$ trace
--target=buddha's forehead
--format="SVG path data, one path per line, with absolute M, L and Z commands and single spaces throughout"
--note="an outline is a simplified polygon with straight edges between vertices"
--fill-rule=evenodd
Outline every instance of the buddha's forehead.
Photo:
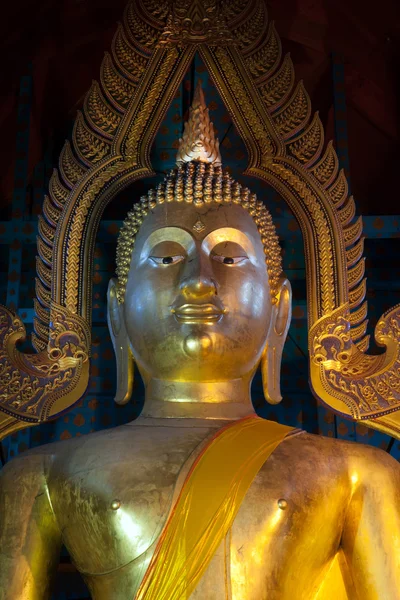
M 153 233 L 158 230 L 168 228 L 175 228 L 182 229 L 199 241 L 205 238 L 213 231 L 224 229 L 229 229 L 234 236 L 235 229 L 240 234 L 244 234 L 251 239 L 256 245 L 261 244 L 260 234 L 252 217 L 244 208 L 239 205 L 231 204 L 227 205 L 214 203 L 206 205 L 197 206 L 193 204 L 172 202 L 158 205 L 144 218 L 137 237 L 137 245 L 141 245 Z

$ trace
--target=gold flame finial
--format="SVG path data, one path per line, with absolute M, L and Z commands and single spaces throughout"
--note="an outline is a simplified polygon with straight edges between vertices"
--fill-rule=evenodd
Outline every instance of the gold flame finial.
M 209 116 L 209 111 L 206 105 L 204 94 L 200 80 L 196 87 L 191 108 L 189 110 L 189 118 L 184 127 L 183 137 L 181 138 L 176 161 L 177 165 L 194 161 L 199 162 L 217 165 L 221 165 L 221 157 L 219 149 L 219 142 L 215 135 L 214 128 Z

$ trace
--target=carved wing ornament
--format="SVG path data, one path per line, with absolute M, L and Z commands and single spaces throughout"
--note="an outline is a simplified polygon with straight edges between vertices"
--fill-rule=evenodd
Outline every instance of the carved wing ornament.
M 306 261 L 311 385 L 315 396 L 335 411 L 400 438 L 400 306 L 393 309 L 381 317 L 375 332 L 376 342 L 386 348 L 384 355 L 368 356 L 366 287 L 363 253 L 362 219 L 356 217 L 356 208 L 332 143 L 324 144 L 324 131 L 318 113 L 312 114 L 310 99 L 301 81 L 296 84 L 293 65 L 289 55 L 282 57 L 281 43 L 273 23 L 269 23 L 264 0 L 174 0 L 142 0 L 129 3 L 112 42 L 111 53 L 106 53 L 101 66 L 99 82 L 93 82 L 75 122 L 71 142 L 67 141 L 61 152 L 58 169 L 54 170 L 38 224 L 36 293 L 33 343 L 37 354 L 19 353 L 15 343 L 26 335 L 22 321 L 4 308 L 0 308 L 0 439 L 12 431 L 55 417 L 79 400 L 86 390 L 89 376 L 92 279 L 91 264 L 97 228 L 106 204 L 135 180 L 153 175 L 148 153 L 159 126 L 196 51 L 200 54 L 248 150 L 247 174 L 263 180 L 276 189 L 292 209 L 303 234 Z
M 88 350 L 90 346 L 90 331 L 87 323 L 79 317 L 70 313 L 63 306 L 56 306 L 53 302 L 51 313 L 53 321 L 48 325 L 49 336 L 47 349 L 36 354 L 25 354 L 17 350 L 16 345 L 19 340 L 25 338 L 25 328 L 21 320 L 3 307 L 0 314 L 0 402 L 2 413 L 0 424 L 0 437 L 2 438 L 10 432 L 27 426 L 36 424 L 57 416 L 77 400 L 77 395 L 82 396 L 86 391 L 89 369 Z

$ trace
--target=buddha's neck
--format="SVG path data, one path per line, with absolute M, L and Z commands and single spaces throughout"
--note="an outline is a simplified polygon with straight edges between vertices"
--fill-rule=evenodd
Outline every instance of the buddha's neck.
M 221 382 L 213 382 L 207 383 L 170 381 L 151 379 L 146 386 L 145 402 L 141 417 L 166 418 L 189 418 L 227 420 L 239 419 L 255 413 L 250 398 L 250 381 L 241 379 Z

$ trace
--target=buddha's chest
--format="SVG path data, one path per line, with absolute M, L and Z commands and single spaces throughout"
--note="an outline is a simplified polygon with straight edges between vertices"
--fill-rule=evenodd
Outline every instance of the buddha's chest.
M 113 444 L 97 447 L 97 456 L 93 449 L 87 449 L 87 455 L 92 458 L 85 463 L 82 456 L 54 466 L 53 473 L 49 480 L 49 491 L 56 518 L 63 535 L 63 540 L 77 568 L 83 573 L 102 574 L 118 569 L 140 557 L 151 547 L 161 531 L 169 512 L 179 477 L 184 477 L 186 465 L 190 464 L 190 457 L 196 455 L 196 449 L 207 436 L 209 431 L 174 432 L 168 435 L 163 431 L 146 431 L 128 437 L 115 439 Z
M 223 539 L 189 600 L 249 600 L 266 598 L 273 600 L 312 599 L 321 582 L 321 574 L 334 556 L 339 544 L 341 529 L 341 508 L 332 509 L 335 498 L 324 509 L 323 496 L 314 495 L 310 489 L 306 495 L 299 481 L 293 482 L 282 473 L 277 484 L 275 467 L 266 463 L 262 473 L 258 475 L 249 490 L 227 536 Z M 81 535 L 82 560 L 76 565 L 84 573 L 94 600 L 124 600 L 134 598 L 153 553 L 156 541 L 168 514 L 172 493 L 166 484 L 151 501 L 141 502 L 124 503 L 122 488 L 119 494 L 120 508 L 112 515 L 91 529 L 84 523 Z M 94 571 L 86 566 L 92 564 L 92 551 L 107 559 L 108 569 Z M 73 547 L 76 533 L 67 539 L 67 544 L 77 560 Z M 86 551 L 83 550 L 82 540 L 86 540 Z M 97 535 L 97 546 L 92 546 Z M 117 566 L 116 556 L 121 562 Z
M 90 468 L 66 472 L 60 469 L 50 483 L 50 492 L 54 510 L 66 545 L 78 569 L 85 575 L 93 597 L 97 600 L 124 600 L 134 596 L 153 553 L 155 545 L 168 516 L 174 496 L 181 483 L 182 475 L 207 434 L 178 437 L 172 444 L 153 439 L 124 450 L 119 460 L 107 465 L 101 452 L 98 466 L 92 463 Z M 335 552 L 340 540 L 343 499 L 334 483 L 304 470 L 300 473 L 285 459 L 282 463 L 279 450 L 266 462 L 247 493 L 229 534 L 220 546 L 191 598 L 213 600 L 260 598 L 283 599 L 294 597 L 303 588 L 302 598 L 311 598 L 313 580 L 317 586 L 319 575 Z

